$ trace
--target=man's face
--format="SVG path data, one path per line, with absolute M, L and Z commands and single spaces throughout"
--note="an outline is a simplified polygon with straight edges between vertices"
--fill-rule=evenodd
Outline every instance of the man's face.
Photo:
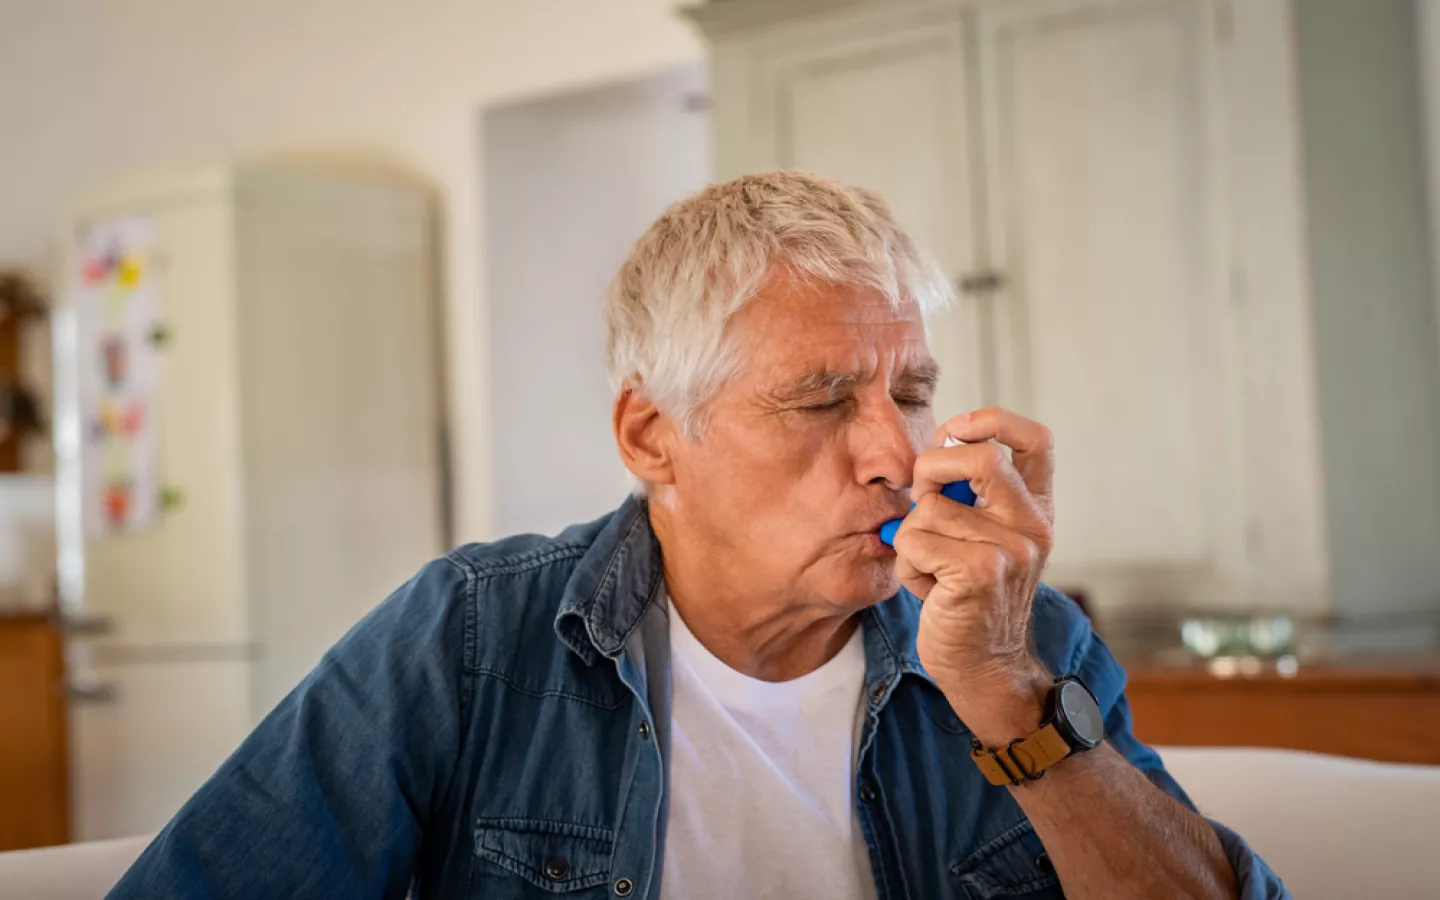
M 678 522 L 722 556 L 735 586 L 855 607 L 877 603 L 897 591 L 893 551 L 879 540 L 875 530 L 883 521 L 905 514 L 916 453 L 928 443 L 935 426 L 931 404 L 937 368 L 927 349 L 922 318 L 912 303 L 897 312 L 878 291 L 801 281 L 780 275 L 731 321 L 731 332 L 742 352 L 742 373 L 725 385 L 710 405 L 706 430 L 699 441 L 675 447 L 673 499 Z

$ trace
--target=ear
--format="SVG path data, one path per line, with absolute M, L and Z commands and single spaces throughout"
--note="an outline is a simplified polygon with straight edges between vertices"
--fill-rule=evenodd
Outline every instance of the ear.
M 675 479 L 672 449 L 678 434 L 673 422 L 635 385 L 626 384 L 614 402 L 612 425 L 622 462 L 633 475 L 653 485 L 673 484 Z

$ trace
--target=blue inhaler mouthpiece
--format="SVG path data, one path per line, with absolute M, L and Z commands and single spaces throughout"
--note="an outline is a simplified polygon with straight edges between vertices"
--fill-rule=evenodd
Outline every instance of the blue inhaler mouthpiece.
M 958 481 L 945 486 L 941 489 L 941 494 L 951 500 L 964 505 L 973 506 L 976 500 L 976 495 L 970 485 L 969 481 Z M 893 519 L 883 524 L 879 530 L 879 536 L 885 544 L 893 546 L 894 537 L 904 519 Z

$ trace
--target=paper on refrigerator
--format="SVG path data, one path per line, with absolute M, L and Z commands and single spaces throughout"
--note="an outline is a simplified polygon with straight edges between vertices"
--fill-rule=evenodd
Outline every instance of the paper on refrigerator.
M 153 526 L 160 512 L 160 396 L 163 374 L 163 287 L 157 262 L 157 236 L 153 220 L 139 216 L 96 223 L 81 233 L 76 263 L 80 271 L 73 273 L 77 379 L 81 453 L 82 513 L 87 537 L 100 538 Z

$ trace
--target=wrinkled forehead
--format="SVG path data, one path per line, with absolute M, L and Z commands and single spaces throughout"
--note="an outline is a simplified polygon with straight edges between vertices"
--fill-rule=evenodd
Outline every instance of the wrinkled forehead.
M 935 365 L 927 347 L 925 327 L 919 307 L 910 301 L 895 306 L 881 292 L 870 287 L 778 279 L 765 287 L 732 319 L 729 330 L 750 377 L 766 381 L 805 381 L 813 383 L 845 377 L 852 381 L 867 381 L 882 373 L 891 380 L 900 375 L 924 379 L 932 376 Z

